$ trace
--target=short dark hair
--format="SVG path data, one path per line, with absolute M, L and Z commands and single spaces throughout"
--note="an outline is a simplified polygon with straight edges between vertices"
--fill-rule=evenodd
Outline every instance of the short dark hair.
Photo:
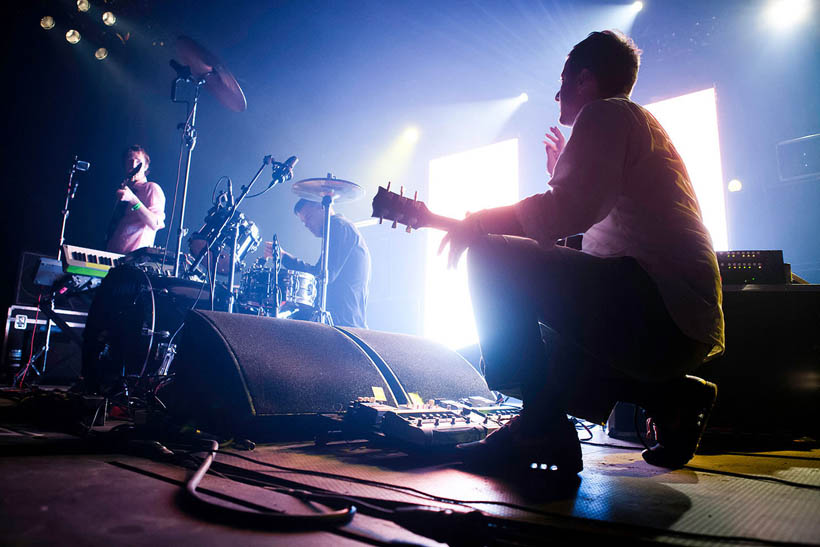
M 306 199 L 301 197 L 295 204 L 293 210 L 294 214 L 298 214 L 305 206 L 311 205 L 316 206 L 322 205 L 315 201 Z
M 630 38 L 618 31 L 607 30 L 600 32 L 592 32 L 583 40 L 574 46 L 567 57 L 567 67 L 572 74 L 578 74 L 582 69 L 587 69 L 597 78 L 600 89 L 605 98 L 623 94 L 630 95 L 636 82 L 640 61 L 641 51 Z
M 150 164 L 151 160 L 145 148 L 138 144 L 134 144 L 125 149 L 122 155 L 122 161 L 124 164 L 131 152 L 143 154 L 148 165 L 146 165 L 146 171 Z

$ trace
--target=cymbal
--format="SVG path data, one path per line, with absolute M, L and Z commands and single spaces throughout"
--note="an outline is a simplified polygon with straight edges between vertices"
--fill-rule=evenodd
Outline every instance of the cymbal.
M 215 55 L 187 36 L 179 36 L 176 45 L 177 52 L 183 63 L 190 68 L 192 76 L 198 79 L 203 77 L 207 81 L 204 85 L 221 103 L 232 111 L 239 112 L 246 110 L 247 104 L 243 91 L 232 74 Z
M 314 201 L 321 201 L 326 196 L 330 196 L 333 201 L 337 203 L 352 201 L 356 200 L 364 196 L 364 189 L 356 183 L 328 176 L 327 178 L 313 178 L 300 180 L 292 185 L 292 191 L 301 197 Z

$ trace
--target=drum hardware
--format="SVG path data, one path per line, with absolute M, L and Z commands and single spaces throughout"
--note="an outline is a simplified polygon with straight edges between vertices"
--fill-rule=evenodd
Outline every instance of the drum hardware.
M 128 390 L 138 395 L 144 391 L 148 393 L 157 378 L 161 381 L 168 376 L 176 351 L 175 337 L 183 324 L 187 311 L 197 306 L 205 307 L 208 303 L 197 300 L 205 284 L 146 272 L 134 266 L 124 265 L 113 268 L 102 282 L 90 309 L 82 342 L 83 354 L 83 375 L 90 390 L 107 395 Z M 227 295 L 220 294 L 220 298 L 227 301 Z
M 225 106 L 235 112 L 244 111 L 248 106 L 241 88 L 233 76 L 217 57 L 190 38 L 181 35 L 176 42 L 176 50 L 184 65 L 171 59 L 170 64 L 177 74 L 172 87 L 172 102 L 186 102 L 189 106 L 186 121 L 181 125 L 182 137 L 180 148 L 180 160 L 185 153 L 186 159 L 182 190 L 180 212 L 178 224 L 176 252 L 174 260 L 173 277 L 180 277 L 180 257 L 184 235 L 183 229 L 192 154 L 197 139 L 196 118 L 199 95 L 204 86 Z M 194 88 L 191 97 L 181 96 L 185 88 Z M 171 229 L 165 244 L 166 251 L 169 246 Z
M 352 182 L 335 178 L 332 174 L 328 173 L 326 178 L 303 179 L 294 184 L 292 188 L 294 192 L 301 197 L 315 201 L 320 201 L 324 212 L 324 219 L 322 237 L 322 246 L 320 258 L 320 268 L 317 293 L 317 302 L 312 320 L 324 324 L 333 325 L 331 314 L 327 311 L 326 307 L 328 276 L 328 263 L 330 236 L 330 207 L 334 202 L 338 203 L 355 200 L 363 196 L 364 192 L 361 186 Z
M 186 273 L 186 278 L 198 268 L 206 254 L 211 251 L 216 243 L 224 244 L 223 233 L 236 214 L 238 209 L 267 165 L 272 164 L 272 179 L 265 192 L 278 184 L 291 179 L 293 175 L 293 166 L 299 161 L 294 155 L 283 163 L 273 161 L 272 156 L 268 155 L 263 158 L 262 164 L 251 180 L 248 185 L 243 185 L 240 195 L 235 201 L 229 196 L 228 203 L 220 214 L 213 215 L 206 238 L 206 243 L 196 257 Z M 229 237 L 230 249 L 229 253 L 230 263 L 228 270 L 230 292 L 227 305 L 227 312 L 232 313 L 235 300 L 235 292 L 234 292 L 239 230 L 233 229 L 224 236 L 225 238 Z M 221 209 L 217 206 L 217 210 Z

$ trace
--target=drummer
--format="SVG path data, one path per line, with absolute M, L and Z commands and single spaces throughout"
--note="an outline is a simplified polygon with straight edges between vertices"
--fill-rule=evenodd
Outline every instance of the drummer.
M 366 319 L 366 308 L 371 266 L 371 260 L 368 248 L 361 234 L 354 224 L 342 215 L 335 213 L 331 205 L 330 231 L 328 261 L 328 278 L 326 308 L 330 312 L 334 325 L 367 328 Z M 321 203 L 300 198 L 295 204 L 294 211 L 307 229 L 317 238 L 322 238 L 324 215 Z M 320 262 L 311 265 L 282 250 L 282 268 L 306 272 L 320 276 Z M 272 242 L 266 242 L 265 253 L 269 257 L 272 253 Z

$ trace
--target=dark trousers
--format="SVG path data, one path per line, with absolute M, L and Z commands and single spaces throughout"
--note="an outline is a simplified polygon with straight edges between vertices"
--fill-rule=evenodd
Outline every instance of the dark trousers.
M 544 413 L 567 413 L 598 422 L 604 421 L 616 401 L 635 402 L 648 409 L 664 404 L 663 393 L 671 389 L 702 362 L 709 350 L 706 344 L 690 339 L 681 332 L 670 317 L 655 284 L 634 258 L 601 258 L 563 247 L 544 249 L 531 239 L 506 236 L 488 236 L 470 248 L 468 256 L 469 283 L 487 381 L 490 388 L 523 397 L 525 408 L 535 407 Z

